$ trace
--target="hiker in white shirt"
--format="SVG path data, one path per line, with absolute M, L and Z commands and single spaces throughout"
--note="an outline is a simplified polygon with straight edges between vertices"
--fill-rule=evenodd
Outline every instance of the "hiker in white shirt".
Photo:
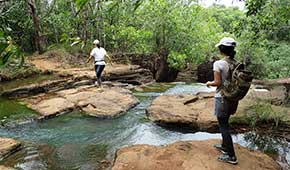
M 107 57 L 109 58 L 105 49 L 100 46 L 100 44 L 99 40 L 95 40 L 93 41 L 94 47 L 90 53 L 90 55 L 87 61 L 88 62 L 93 58 L 94 58 L 95 64 L 95 68 L 97 80 L 95 83 L 96 84 L 100 87 L 102 82 L 101 80 L 101 76 L 106 64 L 105 59 Z

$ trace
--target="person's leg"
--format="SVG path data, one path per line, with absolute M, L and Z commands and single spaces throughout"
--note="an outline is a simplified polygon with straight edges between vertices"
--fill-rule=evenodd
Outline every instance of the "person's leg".
M 222 133 L 223 145 L 225 146 L 226 150 L 226 152 L 218 157 L 218 160 L 221 161 L 229 163 L 235 165 L 238 163 L 237 158 L 236 158 L 233 144 L 231 135 L 229 131 L 229 116 L 227 117 L 218 117 L 218 121 L 220 126 L 221 135 Z
M 224 101 L 222 97 L 215 97 L 215 108 L 214 112 L 215 116 L 219 117 L 224 116 Z M 218 144 L 214 145 L 214 147 L 223 153 L 227 153 L 227 150 L 223 141 L 222 144 Z
M 236 158 L 234 149 L 231 135 L 229 131 L 230 130 L 229 123 L 230 114 L 229 113 L 229 108 L 228 110 L 229 103 L 222 97 L 218 97 L 220 98 L 215 98 L 215 114 L 217 117 L 219 125 L 221 136 L 222 134 L 222 144 L 218 144 L 214 146 L 216 148 L 222 152 L 223 154 L 218 157 L 218 160 L 233 164 L 237 164 L 238 162 Z
M 105 67 L 105 65 L 97 65 L 96 68 L 97 81 L 99 86 L 101 86 L 101 75 Z
M 222 137 L 222 146 L 226 148 L 227 154 L 231 157 L 235 157 L 235 153 L 232 139 L 231 135 L 229 131 L 230 130 L 229 125 L 229 116 L 225 117 L 218 117 L 218 119 L 220 130 Z

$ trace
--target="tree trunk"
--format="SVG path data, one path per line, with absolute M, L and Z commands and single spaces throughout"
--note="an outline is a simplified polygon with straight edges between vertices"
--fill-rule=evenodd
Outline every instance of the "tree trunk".
M 39 53 L 40 54 L 44 52 L 42 46 L 40 34 L 39 27 L 39 19 L 36 12 L 36 7 L 35 0 L 27 0 L 28 6 L 29 6 L 31 15 L 33 20 L 34 32 L 34 37 L 36 48 Z
M 171 68 L 170 67 L 168 62 L 167 61 L 168 52 L 167 52 L 164 50 L 163 50 L 159 53 L 159 57 L 154 61 L 154 70 L 153 74 L 156 81 L 159 82 L 171 82 L 175 80 L 177 78 L 178 74 L 179 71 L 175 69 Z

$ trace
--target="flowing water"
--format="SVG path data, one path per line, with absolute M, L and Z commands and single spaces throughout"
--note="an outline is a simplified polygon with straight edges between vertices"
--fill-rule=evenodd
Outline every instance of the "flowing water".
M 137 144 L 163 145 L 172 143 L 181 140 L 193 140 L 220 139 L 220 134 L 214 134 L 202 132 L 190 133 L 184 133 L 167 130 L 151 122 L 146 119 L 145 110 L 151 103 L 154 98 L 163 94 L 193 94 L 202 91 L 206 92 L 215 90 L 206 87 L 200 84 L 187 84 L 179 83 L 174 85 L 162 84 L 156 84 L 147 88 L 142 92 L 134 92 L 135 96 L 139 98 L 140 104 L 121 117 L 112 120 L 98 119 L 86 116 L 81 113 L 75 112 L 60 116 L 56 118 L 39 122 L 34 122 L 13 127 L 0 129 L 0 136 L 11 137 L 24 142 L 23 149 L 1 162 L 0 163 L 21 170 L 92 170 L 97 168 L 102 160 L 107 159 L 112 160 L 116 149 L 126 146 Z M 278 153 L 277 161 L 289 164 L 290 158 L 289 143 L 281 139 L 274 138 L 267 136 L 263 136 L 253 133 L 242 134 L 234 135 L 233 138 L 235 142 L 252 149 L 266 151 L 272 153 Z

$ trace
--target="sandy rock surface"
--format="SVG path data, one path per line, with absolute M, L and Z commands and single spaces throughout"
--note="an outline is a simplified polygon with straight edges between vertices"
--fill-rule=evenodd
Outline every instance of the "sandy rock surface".
M 154 100 L 152 104 L 147 110 L 147 114 L 150 120 L 161 123 L 174 124 L 185 124 L 192 127 L 197 130 L 215 131 L 218 125 L 217 120 L 213 113 L 214 107 L 214 93 L 204 93 L 197 95 L 162 95 L 158 97 Z
M 24 103 L 26 103 L 28 107 L 40 113 L 42 118 L 44 118 L 58 115 L 59 114 L 68 112 L 75 109 L 79 109 L 89 115 L 97 117 L 106 118 L 111 118 L 116 117 L 138 104 L 138 100 L 132 94 L 129 90 L 114 87 L 110 88 L 109 87 L 103 88 L 98 88 L 94 86 L 83 86 L 78 88 L 59 91 L 52 94 L 47 94 L 35 96 L 28 98 L 24 99 Z
M 217 158 L 220 154 L 217 150 L 213 148 L 213 145 L 219 142 L 218 140 L 209 140 L 207 141 L 197 141 L 177 142 L 173 144 L 166 146 L 160 146 L 140 145 L 132 146 L 120 149 L 117 153 L 115 162 L 112 170 L 275 170 L 279 169 L 278 165 L 273 159 L 266 155 L 260 152 L 255 151 L 251 151 L 239 145 L 235 145 L 236 152 L 237 156 L 239 162 L 238 165 L 232 165 L 218 161 Z
M 0 137 L 0 160 L 1 160 L 17 151 L 21 145 L 21 143 L 13 139 L 8 138 L 4 138 Z

